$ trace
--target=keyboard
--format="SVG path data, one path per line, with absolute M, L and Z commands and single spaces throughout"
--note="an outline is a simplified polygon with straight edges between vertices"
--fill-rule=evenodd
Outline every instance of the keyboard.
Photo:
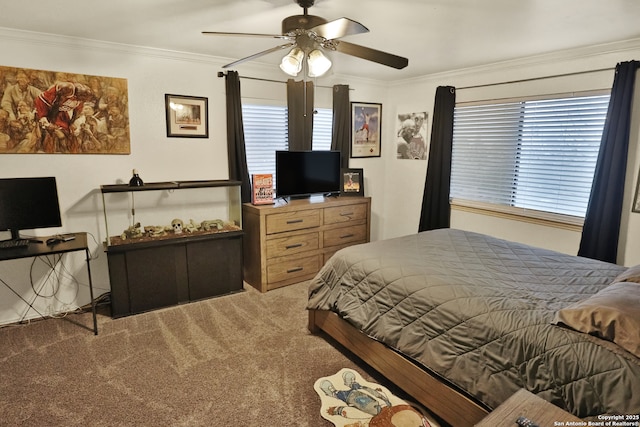
M 0 241 L 0 249 L 5 249 L 18 248 L 25 247 L 29 245 L 29 240 L 27 239 L 14 239 L 10 240 L 6 240 Z

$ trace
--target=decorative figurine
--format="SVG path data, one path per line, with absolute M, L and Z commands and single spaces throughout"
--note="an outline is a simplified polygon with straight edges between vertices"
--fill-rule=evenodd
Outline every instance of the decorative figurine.
M 182 220 L 177 218 L 176 218 L 172 220 L 171 224 L 174 234 L 182 234 L 183 232 L 184 224 Z
M 215 219 L 217 220 L 206 220 L 201 223 L 201 229 L 205 231 L 210 231 L 215 228 L 215 229 L 219 230 L 223 228 L 223 221 L 219 219 Z
M 125 230 L 123 232 L 120 236 L 122 240 L 125 240 L 129 238 L 133 239 L 134 238 L 138 238 L 142 237 L 143 234 L 141 230 L 141 225 L 138 221 L 135 224 L 129 227 Z
M 190 219 L 189 223 L 186 224 L 185 223 L 183 228 L 185 232 L 192 233 L 196 232 L 199 230 L 199 226 L 195 222 L 193 219 Z
M 145 226 L 144 228 L 145 234 L 146 234 L 150 237 L 158 237 L 166 235 L 165 227 L 163 226 Z

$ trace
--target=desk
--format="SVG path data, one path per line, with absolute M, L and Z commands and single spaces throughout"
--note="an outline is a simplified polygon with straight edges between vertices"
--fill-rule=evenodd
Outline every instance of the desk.
M 85 250 L 91 302 L 93 319 L 93 331 L 96 336 L 98 334 L 97 321 L 90 266 L 90 254 L 87 243 L 87 233 L 83 232 L 80 233 L 64 233 L 74 235 L 75 239 L 66 242 L 62 242 L 51 245 L 45 243 L 48 237 L 38 237 L 26 247 L 13 248 L 7 249 L 0 249 L 0 261 L 13 260 L 23 258 L 38 257 Z M 8 288 L 31 308 L 38 313 L 42 317 L 46 317 L 39 313 L 34 307 L 4 281 L 0 280 Z M 34 242 L 37 238 L 38 242 Z

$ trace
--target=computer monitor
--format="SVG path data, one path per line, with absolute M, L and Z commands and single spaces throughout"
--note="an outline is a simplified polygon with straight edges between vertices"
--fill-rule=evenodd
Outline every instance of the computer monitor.
M 31 178 L 6 178 L 0 179 L 0 231 L 11 231 L 11 239 L 20 239 L 20 230 L 56 227 L 62 226 L 56 182 L 55 177 L 35 177 Z

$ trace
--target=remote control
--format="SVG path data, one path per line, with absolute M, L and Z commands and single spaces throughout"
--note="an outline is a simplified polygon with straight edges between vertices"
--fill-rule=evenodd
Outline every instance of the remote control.
M 531 420 L 523 416 L 521 416 L 516 420 L 516 424 L 521 427 L 540 427 L 535 423 Z

